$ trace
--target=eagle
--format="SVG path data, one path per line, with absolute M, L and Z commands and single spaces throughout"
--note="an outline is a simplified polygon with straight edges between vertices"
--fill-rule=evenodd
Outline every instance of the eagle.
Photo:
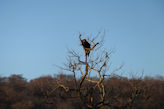
M 90 52 L 90 45 L 91 47 L 90 43 L 87 43 L 89 42 L 85 39 L 84 39 L 82 40 L 81 41 L 82 45 L 84 48 L 86 55 L 89 56 Z

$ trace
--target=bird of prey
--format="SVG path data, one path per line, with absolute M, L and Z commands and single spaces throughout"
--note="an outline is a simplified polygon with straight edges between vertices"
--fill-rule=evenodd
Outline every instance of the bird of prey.
M 82 45 L 84 48 L 86 55 L 89 56 L 90 52 L 90 45 L 91 47 L 90 43 L 87 43 L 89 42 L 85 39 L 84 39 L 82 40 L 81 41 Z

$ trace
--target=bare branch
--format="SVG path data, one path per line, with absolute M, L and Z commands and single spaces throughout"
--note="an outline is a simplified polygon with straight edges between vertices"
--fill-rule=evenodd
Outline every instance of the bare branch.
M 121 65 L 117 68 L 114 70 L 113 70 L 111 74 L 113 74 L 121 69 L 123 69 L 121 68 L 125 65 L 123 64 Z
M 87 42 L 89 46 L 84 46 L 84 40 L 86 43 L 86 39 L 84 39 L 82 40 L 81 36 L 82 36 L 80 32 L 79 35 L 79 39 L 84 51 L 85 55 L 81 55 L 77 52 L 71 49 L 68 50 L 69 55 L 67 58 L 68 63 L 64 64 L 66 68 L 59 67 L 65 70 L 71 71 L 73 73 L 74 81 L 76 87 L 75 87 L 74 91 L 77 91 L 79 97 L 84 105 L 89 108 L 97 108 L 97 109 L 105 104 L 105 88 L 103 82 L 105 78 L 106 74 L 106 70 L 108 66 L 107 64 L 108 64 L 110 52 L 109 53 L 105 51 L 101 52 L 98 50 L 103 44 L 105 32 L 102 35 L 101 32 L 98 32 L 96 36 L 92 38 L 88 38 L 87 41 L 89 41 L 89 43 Z M 98 76 L 98 80 L 94 80 L 90 79 L 89 74 L 93 72 L 96 72 Z M 61 83 L 59 81 L 58 84 L 57 88 L 60 87 L 62 87 L 65 91 L 69 91 L 70 89 L 71 88 L 67 87 Z M 79 81 L 80 82 L 77 82 L 78 80 L 76 76 L 77 73 L 81 73 L 82 76 L 81 77 Z M 84 87 L 85 81 L 89 83 L 91 86 Z M 96 99 L 93 95 L 94 92 L 98 93 L 97 97 Z M 95 43 L 95 39 L 96 41 L 100 35 L 101 40 Z M 91 52 L 93 53 L 92 56 L 89 56 L 90 51 Z M 81 56 L 84 56 L 82 59 Z M 82 42 L 83 40 L 83 44 Z

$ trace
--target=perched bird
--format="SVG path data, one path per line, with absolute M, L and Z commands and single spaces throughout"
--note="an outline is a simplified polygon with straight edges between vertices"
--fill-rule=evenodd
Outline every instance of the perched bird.
M 90 52 L 90 45 L 91 47 L 90 43 L 87 43 L 89 42 L 85 39 L 84 39 L 82 40 L 81 41 L 83 47 L 84 47 L 86 55 L 89 56 Z

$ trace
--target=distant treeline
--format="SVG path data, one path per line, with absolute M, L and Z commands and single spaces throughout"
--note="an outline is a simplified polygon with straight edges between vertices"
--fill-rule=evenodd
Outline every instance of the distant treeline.
M 65 75 L 61 74 L 54 77 L 50 76 L 45 76 L 41 77 L 28 81 L 20 75 L 12 75 L 9 77 L 0 77 L 0 109 L 84 109 L 84 108 L 79 99 L 75 90 L 73 90 L 75 86 L 73 76 L 69 75 Z M 133 78 L 129 79 L 124 77 L 114 76 L 113 77 L 107 78 L 103 81 L 105 85 L 105 90 L 106 94 L 105 100 L 109 101 L 109 105 L 103 107 L 102 109 L 164 109 L 164 79 L 163 77 L 153 78 L 147 77 L 140 79 L 142 78 Z M 59 84 L 64 84 L 64 86 L 68 86 L 69 89 L 67 91 L 62 88 L 63 87 L 58 87 L 58 82 L 62 82 Z M 84 85 L 88 86 L 93 84 L 91 84 L 85 81 Z M 91 79 L 95 80 L 98 78 L 93 78 Z M 96 94 L 93 95 L 96 96 Z

